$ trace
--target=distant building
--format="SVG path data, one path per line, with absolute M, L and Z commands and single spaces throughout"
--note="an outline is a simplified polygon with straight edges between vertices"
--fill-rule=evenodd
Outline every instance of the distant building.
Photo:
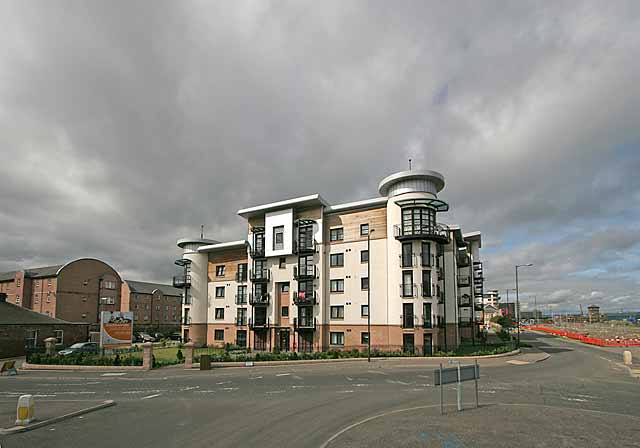
M 30 351 L 44 349 L 44 340 L 51 337 L 56 338 L 56 345 L 60 348 L 66 347 L 75 343 L 87 341 L 89 333 L 89 325 L 85 323 L 73 323 L 40 314 L 15 304 L 7 302 L 7 297 L 6 293 L 0 293 L 0 359 L 10 357 L 21 356 Z
M 121 294 L 121 311 L 131 311 L 134 315 L 134 328 L 138 331 L 157 331 L 162 333 L 180 331 L 183 291 L 170 285 L 128 280 L 123 280 Z
M 499 309 L 500 315 L 505 316 L 510 316 L 515 319 L 515 303 L 511 302 L 509 303 L 503 303 L 499 304 Z
M 120 311 L 120 301 L 121 278 L 115 270 L 105 262 L 90 258 L 80 258 L 64 264 L 0 273 L 0 291 L 7 295 L 7 302 L 51 317 L 71 322 L 78 322 L 97 325 L 101 311 Z
M 600 322 L 601 318 L 600 311 L 600 307 L 596 305 L 591 305 L 587 307 L 588 313 L 588 319 L 590 323 L 595 323 Z
M 482 301 L 483 305 L 491 305 L 496 308 L 498 308 L 499 300 L 500 302 L 500 296 L 498 292 L 498 290 L 489 290 L 489 291 L 483 294 Z
M 520 312 L 521 318 L 522 319 L 526 320 L 535 319 L 539 320 L 542 319 L 542 311 L 540 310 L 533 310 L 531 311 L 522 311 Z

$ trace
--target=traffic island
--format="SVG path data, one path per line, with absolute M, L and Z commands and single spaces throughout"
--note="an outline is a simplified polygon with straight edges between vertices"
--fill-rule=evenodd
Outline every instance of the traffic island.
M 18 398 L 16 396 L 16 402 L 5 402 L 0 405 L 0 435 L 8 435 L 32 430 L 56 423 L 64 420 L 79 416 L 115 405 L 114 400 L 89 400 L 80 402 L 72 400 L 53 400 L 35 399 L 34 414 L 35 419 L 30 423 L 26 425 L 16 425 L 16 418 L 17 414 L 16 405 Z

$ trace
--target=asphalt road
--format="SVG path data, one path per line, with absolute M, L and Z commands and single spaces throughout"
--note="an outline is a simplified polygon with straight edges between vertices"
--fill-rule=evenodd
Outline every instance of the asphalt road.
M 630 377 L 617 351 L 600 349 L 549 336 L 528 334 L 523 339 L 552 355 L 547 361 L 526 364 L 526 357 L 486 360 L 481 362 L 480 408 L 476 409 L 472 382 L 464 385 L 464 412 L 455 412 L 455 387 L 445 388 L 446 415 L 440 416 L 438 388 L 433 386 L 433 370 L 439 362 L 404 360 L 399 362 L 349 363 L 276 367 L 228 368 L 205 372 L 166 368 L 147 373 L 129 372 L 123 374 L 31 372 L 15 377 L 0 377 L 0 406 L 13 408 L 19 394 L 30 393 L 45 407 L 48 400 L 78 400 L 79 404 L 105 399 L 116 400 L 116 406 L 25 433 L 0 437 L 1 448 L 56 447 L 230 447 L 341 447 L 374 446 L 441 447 L 640 446 L 640 380 Z

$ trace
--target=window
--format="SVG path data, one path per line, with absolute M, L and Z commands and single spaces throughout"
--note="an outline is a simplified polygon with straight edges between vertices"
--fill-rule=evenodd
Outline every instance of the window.
M 281 309 L 281 317 L 288 317 L 289 315 L 289 307 L 287 306 L 282 306 Z
M 288 283 L 286 284 L 282 284 L 280 288 L 282 293 L 289 293 L 290 289 L 290 287 Z
M 217 265 L 216 268 L 216 276 L 219 277 L 224 276 L 225 274 L 225 265 Z
M 168 311 L 169 310 L 169 306 L 167 305 L 165 305 L 165 311 Z
M 284 226 L 277 226 L 273 228 L 273 250 L 280 250 L 284 249 Z
M 224 330 L 222 329 L 215 329 L 214 332 L 214 340 L 219 341 L 224 341 Z
M 361 224 L 360 227 L 360 235 L 363 236 L 367 236 L 369 233 L 369 224 L 367 223 L 365 224 Z
M 39 287 L 40 285 L 40 281 L 38 280 L 37 279 L 35 283 L 36 287 Z
M 402 229 L 404 235 L 416 235 L 433 233 L 435 226 L 435 210 L 430 208 L 406 208 L 402 210 Z
M 215 319 L 224 319 L 224 308 L 215 308 Z
M 35 348 L 37 344 L 37 330 L 27 329 L 29 330 L 25 330 L 25 347 L 30 348 Z
M 363 345 L 367 345 L 369 342 L 369 333 L 367 332 L 361 332 L 361 344 Z
M 431 303 L 423 303 L 423 327 L 426 328 L 431 328 L 432 326 L 432 314 Z
M 160 311 L 160 305 L 156 305 L 156 311 Z
M 413 297 L 413 272 L 411 271 L 403 271 L 402 295 L 404 297 Z
M 236 300 L 236 304 L 246 304 L 247 298 L 247 286 L 245 285 L 243 286 L 238 286 L 237 291 Z
M 286 267 L 286 257 L 280 257 L 279 260 L 279 269 L 285 269 Z
M 225 294 L 225 287 L 223 286 L 217 286 L 215 289 L 215 297 L 218 298 L 224 298 Z
M 330 241 L 342 241 L 344 238 L 343 228 L 333 228 L 335 229 L 330 229 Z
M 422 242 L 421 249 L 421 262 L 422 266 L 431 266 L 431 264 L 430 243 L 426 242 Z
M 19 288 L 21 285 L 21 279 L 17 279 L 16 282 L 16 286 Z
M 243 264 L 238 264 L 238 266 L 237 281 L 241 282 L 245 282 L 247 279 L 247 275 L 248 267 L 247 263 L 241 263 Z
M 369 306 L 367 305 L 361 305 L 361 317 L 368 317 L 369 315 Z
M 330 254 L 330 267 L 340 267 L 344 266 L 344 254 L 342 253 L 337 253 L 335 254 Z
M 139 318 L 139 315 L 136 313 L 134 313 L 134 322 L 137 322 Z
M 423 270 L 422 273 L 422 287 L 423 297 L 429 297 L 432 295 L 431 288 L 431 271 L 427 270 Z
M 338 345 L 343 346 L 344 344 L 344 332 L 330 332 L 330 344 L 333 345 Z
M 52 284 L 52 280 L 50 279 L 48 279 L 47 284 L 49 286 L 53 285 Z
M 361 290 L 368 290 L 369 288 L 369 278 L 367 277 L 362 277 L 361 280 Z
M 345 280 L 341 279 L 330 280 L 330 291 L 336 293 L 344 292 L 344 281 Z
M 106 289 L 115 290 L 116 288 L 116 282 L 114 281 L 103 281 L 102 284 L 103 288 Z
M 139 308 L 139 304 L 135 304 L 134 307 L 135 310 L 138 310 Z
M 331 315 L 331 319 L 344 319 L 344 306 L 340 305 L 342 306 L 331 306 L 330 309 Z
M 367 250 L 362 250 L 360 253 L 360 259 L 361 263 L 368 263 L 369 261 L 369 251 Z
M 20 299 L 21 300 L 19 295 L 16 295 L 16 303 L 20 303 Z
M 247 311 L 245 308 L 238 308 L 237 310 L 236 321 L 236 325 L 242 326 L 246 325 Z
M 54 330 L 54 336 L 56 340 L 56 345 L 63 345 L 63 330 Z
M 247 331 L 245 330 L 237 330 L 236 335 L 236 344 L 240 347 L 246 347 L 247 345 Z
M 412 267 L 413 265 L 412 248 L 412 243 L 408 242 L 410 243 L 404 243 L 402 244 L 401 267 Z

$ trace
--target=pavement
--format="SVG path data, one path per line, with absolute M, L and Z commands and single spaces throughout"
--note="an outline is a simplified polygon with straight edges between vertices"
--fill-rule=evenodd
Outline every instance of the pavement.
M 421 446 L 429 447 L 640 446 L 640 380 L 630 376 L 619 353 L 576 344 L 556 337 L 526 332 L 522 340 L 534 346 L 518 356 L 480 360 L 479 408 L 475 409 L 473 382 L 465 383 L 463 390 L 464 411 L 455 411 L 455 387 L 445 387 L 446 415 L 440 416 L 438 388 L 433 386 L 433 372 L 441 360 L 405 360 L 380 362 L 214 369 L 210 371 L 186 371 L 178 366 L 146 372 L 23 372 L 18 377 L 0 377 L 0 409 L 9 408 L 14 412 L 17 396 L 23 393 L 35 394 L 38 404 L 42 400 L 75 400 L 79 403 L 111 399 L 117 401 L 115 406 L 24 433 L 0 437 L 1 448 L 34 447 L 113 447 L 115 437 L 118 447 L 234 447 L 239 446 L 284 447 Z

